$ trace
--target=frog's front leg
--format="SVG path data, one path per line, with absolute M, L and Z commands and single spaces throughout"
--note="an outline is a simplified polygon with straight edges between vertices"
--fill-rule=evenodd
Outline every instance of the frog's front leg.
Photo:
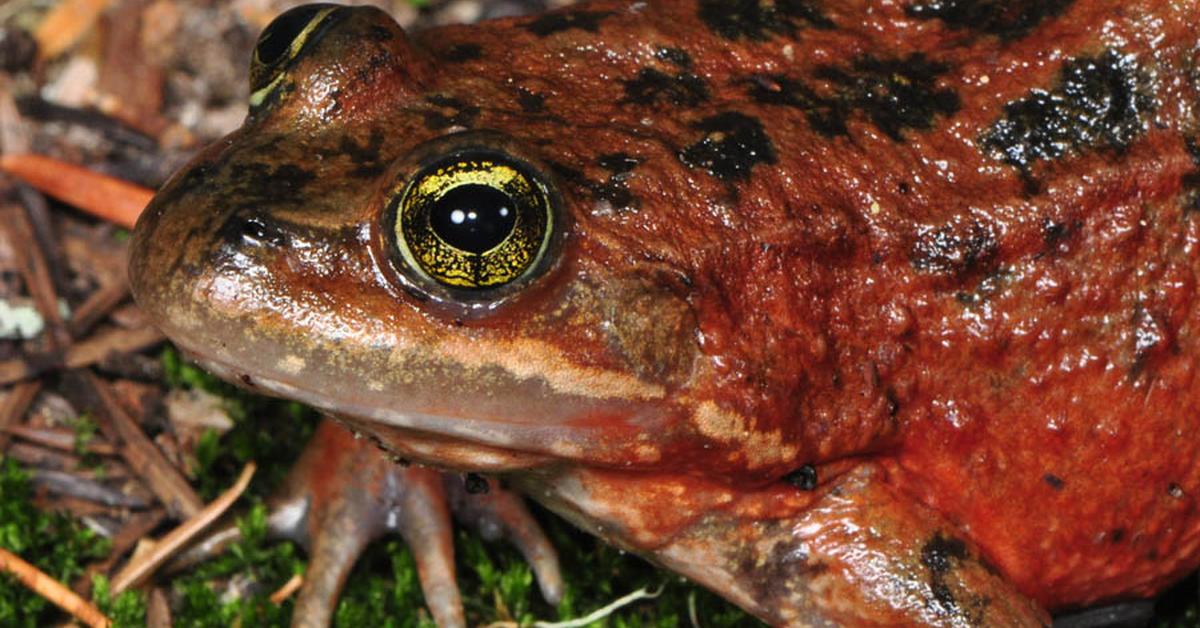
M 850 626 L 1049 626 L 1049 614 L 1009 584 L 950 523 L 936 513 L 897 493 L 886 481 L 886 472 L 874 464 L 861 464 L 809 493 L 782 482 L 750 493 L 685 476 L 663 476 L 599 470 L 580 470 L 547 480 L 540 491 L 528 491 L 570 520 L 704 585 L 773 625 Z
M 389 532 L 400 533 L 412 550 L 428 608 L 440 627 L 465 626 L 463 610 L 456 582 L 450 516 L 451 511 L 465 525 L 476 527 L 488 540 L 505 537 L 511 540 L 532 565 L 544 598 L 554 605 L 561 598 L 562 584 L 556 552 L 519 498 L 491 482 L 486 494 L 469 494 L 463 487 L 462 477 L 415 465 L 405 467 L 392 461 L 367 439 L 356 439 L 344 428 L 329 420 L 322 422 L 279 492 L 270 501 L 269 531 L 272 536 L 292 539 L 308 548 L 310 559 L 304 583 L 299 592 L 293 616 L 294 626 L 328 626 L 341 590 L 353 566 L 367 544 Z M 218 554 L 238 537 L 237 527 L 230 526 L 216 532 L 181 559 L 183 565 Z

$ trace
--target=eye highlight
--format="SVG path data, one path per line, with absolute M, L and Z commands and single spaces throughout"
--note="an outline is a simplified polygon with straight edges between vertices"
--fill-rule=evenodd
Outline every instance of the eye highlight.
M 395 242 L 405 263 L 421 278 L 445 287 L 481 292 L 505 286 L 532 274 L 545 253 L 554 227 L 554 210 L 547 188 L 530 168 L 502 154 L 479 149 L 459 153 L 435 162 L 419 171 L 393 203 Z

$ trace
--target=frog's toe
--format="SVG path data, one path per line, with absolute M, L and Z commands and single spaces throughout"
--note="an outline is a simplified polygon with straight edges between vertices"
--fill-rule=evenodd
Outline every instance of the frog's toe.
M 368 543 L 388 533 L 400 533 L 413 552 L 426 604 L 438 625 L 447 628 L 465 626 L 462 604 L 456 582 L 451 518 L 441 472 L 418 466 L 402 466 L 391 461 L 368 441 L 355 439 L 348 431 L 330 421 L 323 422 L 293 468 L 280 495 L 272 502 L 271 533 L 295 540 L 309 548 L 310 564 L 296 603 L 292 624 L 300 626 L 327 626 L 341 590 L 353 566 Z
M 304 583 L 298 594 L 292 624 L 299 626 L 328 626 L 344 583 L 362 551 L 372 541 L 388 533 L 399 532 L 413 551 L 427 605 L 435 621 L 442 627 L 465 626 L 461 600 L 455 582 L 451 522 L 441 473 L 421 466 L 404 467 L 391 461 L 368 441 L 355 439 L 348 431 L 330 421 L 323 422 L 293 468 L 281 492 L 272 500 L 271 533 L 300 543 L 308 548 L 310 560 Z
M 422 472 L 416 474 L 408 473 L 408 489 L 403 496 L 397 514 L 396 527 L 412 550 L 426 603 L 436 622 L 443 628 L 465 626 L 462 604 L 456 581 L 451 523 L 441 474 L 432 470 L 414 467 L 407 470 Z
M 557 552 L 526 507 L 520 496 L 499 486 L 498 482 L 468 477 L 467 483 L 454 476 L 446 475 L 445 485 L 451 508 L 461 524 L 475 528 L 484 539 L 493 540 L 504 537 L 514 544 L 534 571 L 543 597 L 548 603 L 555 605 L 562 599 L 563 585 Z
M 368 441 L 355 439 L 348 431 L 328 420 L 320 425 L 279 492 L 271 499 L 268 532 L 274 538 L 288 538 L 306 547 L 310 558 L 305 580 L 298 594 L 293 617 L 294 626 L 328 626 L 343 586 L 359 555 L 370 542 L 388 533 L 399 533 L 412 549 L 427 607 L 437 624 L 443 628 L 465 626 L 463 607 L 456 581 L 451 514 L 489 540 L 505 537 L 514 543 L 534 569 L 545 599 L 553 604 L 561 598 L 563 586 L 556 553 L 518 496 L 499 487 L 494 480 L 487 494 L 468 493 L 460 476 L 417 466 L 404 467 L 391 461 Z M 175 561 L 172 571 L 220 554 L 241 536 L 236 525 L 227 525 L 208 536 Z

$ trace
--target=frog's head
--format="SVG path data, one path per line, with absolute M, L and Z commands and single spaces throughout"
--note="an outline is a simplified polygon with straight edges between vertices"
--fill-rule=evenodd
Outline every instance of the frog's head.
M 243 127 L 201 154 L 164 186 L 138 222 L 129 273 L 138 302 L 183 350 L 226 379 L 329 410 L 404 456 L 450 465 L 508 469 L 562 458 L 617 465 L 657 464 L 689 438 L 693 403 L 686 398 L 702 365 L 687 280 L 639 246 L 653 235 L 630 229 L 592 228 L 601 212 L 583 185 L 563 186 L 581 145 L 562 136 L 572 131 L 553 115 L 521 108 L 513 77 L 439 68 L 430 48 L 412 43 L 390 17 L 374 9 L 311 4 L 276 18 L 259 39 L 251 66 L 251 111 Z

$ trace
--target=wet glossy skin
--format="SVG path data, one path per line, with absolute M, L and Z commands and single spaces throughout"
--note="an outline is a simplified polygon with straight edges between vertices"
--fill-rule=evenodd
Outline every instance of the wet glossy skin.
M 161 191 L 136 230 L 131 275 L 137 298 L 174 340 L 224 376 L 324 408 L 400 457 L 444 467 L 492 471 L 585 527 L 705 583 L 770 622 L 1039 623 L 1053 610 L 1152 594 L 1200 563 L 1197 349 L 1197 197 L 1195 5 L 1159 2 L 960 2 L 936 3 L 596 2 L 558 13 L 406 35 L 385 16 L 368 8 L 342 12 L 287 70 L 284 91 L 255 110 L 244 127 L 202 154 Z M 391 238 L 389 204 L 424 162 L 479 146 L 513 155 L 550 180 L 562 220 L 544 271 L 497 297 L 464 303 L 415 282 Z

